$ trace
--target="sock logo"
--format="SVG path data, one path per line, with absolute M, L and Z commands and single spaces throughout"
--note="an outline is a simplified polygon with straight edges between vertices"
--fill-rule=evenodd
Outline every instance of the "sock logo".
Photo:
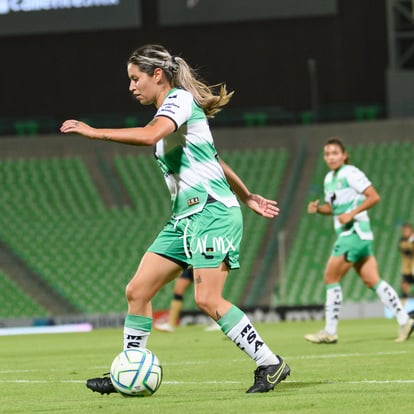
M 247 324 L 242 330 L 240 334 L 241 338 L 245 339 L 249 345 L 253 344 L 254 342 L 255 353 L 264 345 L 263 341 L 259 340 L 256 332 L 250 324 Z M 244 348 L 240 346 L 240 341 L 236 344 L 242 349 L 244 349 Z
M 247 324 L 242 330 L 240 334 L 242 338 L 244 338 L 252 328 L 253 327 L 249 324 Z
M 128 341 L 127 348 L 140 348 L 141 346 L 141 344 L 142 336 L 127 335 L 126 340 Z
M 398 306 L 397 298 L 396 297 L 388 286 L 384 289 L 384 293 L 387 294 L 391 307 L 392 308 L 393 308 L 396 314 L 397 314 L 402 311 L 402 308 Z

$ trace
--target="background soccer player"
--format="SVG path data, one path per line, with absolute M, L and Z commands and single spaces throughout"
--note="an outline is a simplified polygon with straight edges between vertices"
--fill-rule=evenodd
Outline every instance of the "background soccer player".
M 377 262 L 373 252 L 373 235 L 367 210 L 379 202 L 380 198 L 375 188 L 363 172 L 355 166 L 350 165 L 347 152 L 341 138 L 332 138 L 324 145 L 324 159 L 329 169 L 324 181 L 325 204 L 320 205 L 318 200 L 310 202 L 308 206 L 308 214 L 314 214 L 333 215 L 334 228 L 338 236 L 325 269 L 324 278 L 326 289 L 325 318 L 325 329 L 317 333 L 305 335 L 305 339 L 314 343 L 336 343 L 338 339 L 337 330 L 343 296 L 340 281 L 353 266 L 366 286 L 376 292 L 383 304 L 393 312 L 399 325 L 399 332 L 396 341 L 401 342 L 408 339 L 413 329 L 413 321 L 405 311 L 395 290 L 385 281 L 380 278 Z

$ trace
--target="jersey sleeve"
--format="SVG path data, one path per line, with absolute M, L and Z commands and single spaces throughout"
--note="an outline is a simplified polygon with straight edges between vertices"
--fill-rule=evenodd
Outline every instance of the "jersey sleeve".
M 349 185 L 354 188 L 357 192 L 362 193 L 370 186 L 372 185 L 371 181 L 367 178 L 365 174 L 359 169 L 355 167 L 350 168 L 350 169 L 348 177 L 347 177 Z
M 327 204 L 331 205 L 332 203 L 332 199 L 331 201 L 332 195 L 332 193 L 328 192 L 327 189 L 327 184 L 331 179 L 332 172 L 328 172 L 324 180 L 324 200 Z
M 155 115 L 156 117 L 161 116 L 167 117 L 173 121 L 176 127 L 176 130 L 182 125 L 190 118 L 192 110 L 193 99 L 192 95 L 188 92 L 183 90 L 175 90 L 167 96 Z

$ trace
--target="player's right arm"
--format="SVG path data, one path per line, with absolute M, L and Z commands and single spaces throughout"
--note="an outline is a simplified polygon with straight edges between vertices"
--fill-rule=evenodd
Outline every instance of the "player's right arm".
M 319 200 L 316 200 L 309 202 L 307 209 L 308 213 L 310 214 L 314 214 L 318 213 L 324 215 L 332 215 L 332 208 L 330 204 L 327 204 L 319 205 Z

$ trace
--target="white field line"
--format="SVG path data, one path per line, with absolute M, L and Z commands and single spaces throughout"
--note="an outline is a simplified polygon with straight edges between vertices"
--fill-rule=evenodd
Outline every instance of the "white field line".
M 287 360 L 322 359 L 333 358 L 339 358 L 360 357 L 378 355 L 395 355 L 413 353 L 406 351 L 400 351 L 385 352 L 369 353 L 353 353 L 331 354 L 288 356 L 284 357 Z M 319 385 L 340 384 L 414 384 L 414 379 L 376 380 L 366 380 L 357 381 L 321 381 Z M 71 383 L 80 384 L 85 384 L 85 380 L 42 380 L 20 379 L 0 379 L 0 383 L 31 384 Z M 163 380 L 163 385 L 171 385 L 224 384 L 242 384 L 242 381 L 167 381 Z M 212 363 L 210 361 L 205 361 L 200 360 L 196 361 L 180 361 L 167 363 L 163 364 L 167 366 L 182 365 L 200 365 Z M 45 371 L 40 369 L 12 370 L 0 370 L 0 374 L 20 374 L 40 372 Z M 285 380 L 286 383 L 306 384 L 306 381 Z M 108 369 L 107 365 L 90 368 L 93 369 Z M 48 369 L 47 372 L 57 372 L 62 370 L 56 369 Z M 237 359 L 232 362 L 238 362 L 243 361 L 243 359 Z
M 403 354 L 414 353 L 414 351 L 401 350 L 401 351 L 380 352 L 372 353 L 353 353 L 331 354 L 309 355 L 305 355 L 289 356 L 283 355 L 283 359 L 286 361 L 296 360 L 317 359 L 343 358 L 356 357 L 374 356 L 389 355 L 399 355 Z M 199 360 L 195 361 L 178 361 L 163 363 L 164 366 L 188 365 L 211 364 L 211 361 L 204 360 Z M 246 361 L 246 359 L 239 358 L 231 361 L 237 363 L 237 362 Z M 101 369 L 104 367 L 100 367 Z
M 331 354 L 309 355 L 284 356 L 285 361 L 297 360 L 318 359 L 342 358 L 371 356 L 392 355 L 397 355 L 413 353 L 413 351 L 402 350 L 400 351 L 383 352 L 369 353 L 353 353 Z M 211 364 L 211 361 L 207 360 L 197 360 L 193 361 L 178 361 L 162 363 L 163 366 L 172 366 L 195 365 L 202 365 Z M 7 374 L 39 372 L 43 372 L 43 369 L 35 369 L 13 370 L 9 369 L 7 370 L 0 370 L 0 374 Z M 89 368 L 89 370 L 98 370 L 109 371 L 108 364 L 103 366 L 94 366 Z M 245 361 L 247 360 L 243 358 L 231 360 L 235 363 Z M 48 369 L 47 372 L 57 372 L 62 370 L 56 368 L 54 369 Z
M 337 358 L 360 357 L 371 356 L 392 355 L 398 355 L 402 354 L 413 353 L 405 350 L 403 351 L 380 352 L 372 353 L 354 353 L 332 354 L 310 355 L 295 356 L 293 357 L 284 357 L 285 360 L 290 359 L 294 360 L 295 359 L 320 359 Z

